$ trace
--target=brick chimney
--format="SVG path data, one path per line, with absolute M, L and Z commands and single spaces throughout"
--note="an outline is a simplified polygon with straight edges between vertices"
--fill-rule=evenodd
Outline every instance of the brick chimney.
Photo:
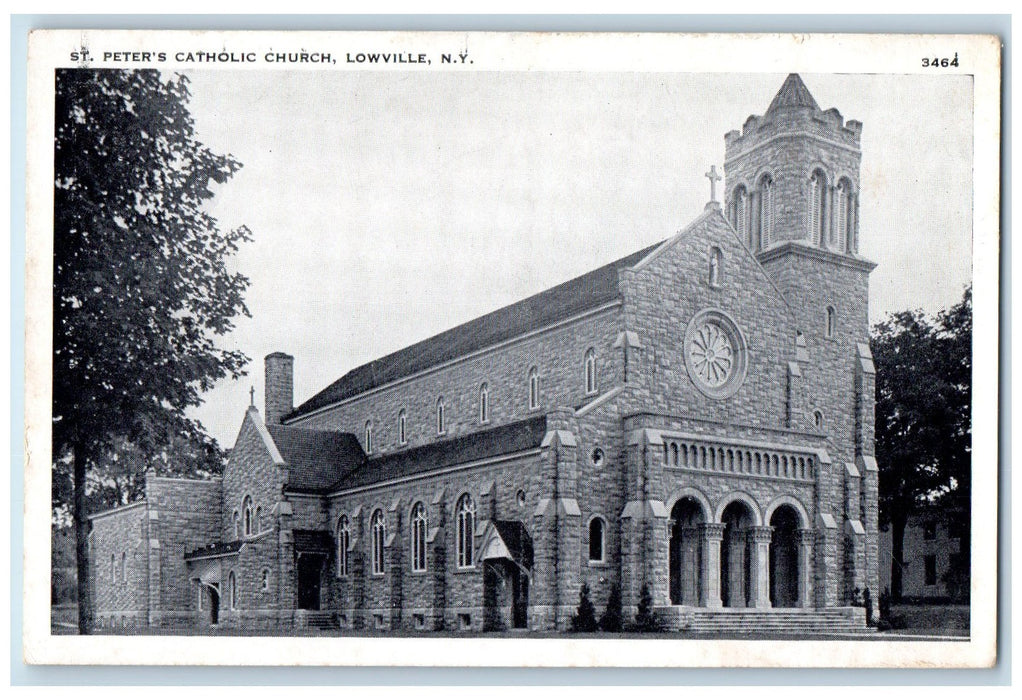
M 282 352 L 275 352 L 265 356 L 265 424 L 279 424 L 282 417 L 290 412 L 293 408 L 293 368 L 294 358 Z

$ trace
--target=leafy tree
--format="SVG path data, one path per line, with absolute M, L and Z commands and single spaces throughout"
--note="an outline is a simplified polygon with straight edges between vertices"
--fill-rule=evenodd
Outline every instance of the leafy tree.
M 185 410 L 201 403 L 201 394 L 223 377 L 241 377 L 247 358 L 241 352 L 219 348 L 216 339 L 232 330 L 235 316 L 249 313 L 242 298 L 249 280 L 226 264 L 249 234 L 245 227 L 224 233 L 204 208 L 214 183 L 224 184 L 241 166 L 234 158 L 215 154 L 195 139 L 187 78 L 153 71 L 90 70 L 76 69 L 57 71 L 55 102 L 53 337 L 53 460 L 57 475 L 65 465 L 70 474 L 75 531 L 80 633 L 87 633 L 92 610 L 88 595 L 87 524 L 87 479 L 118 446 L 128 443 L 145 455 L 155 454 L 178 439 L 200 447 L 211 443 L 200 424 L 186 416 Z
M 588 583 L 583 582 L 581 586 L 579 604 L 571 623 L 572 631 L 579 632 L 594 632 L 598 630 L 598 626 L 594 606 L 590 598 L 590 591 Z
M 891 592 L 893 600 L 901 599 L 904 532 L 909 516 L 920 509 L 936 506 L 951 518 L 955 512 L 968 523 L 971 458 L 971 394 L 972 302 L 970 287 L 957 305 L 929 319 L 922 311 L 900 311 L 874 327 L 871 345 L 876 367 L 876 454 L 879 466 L 880 521 L 891 526 L 893 562 Z M 968 555 L 960 557 L 968 567 Z M 967 548 L 967 535 L 961 540 Z
M 612 585 L 608 598 L 607 606 L 599 621 L 600 629 L 607 632 L 621 632 L 623 625 L 622 598 L 620 588 L 616 583 Z

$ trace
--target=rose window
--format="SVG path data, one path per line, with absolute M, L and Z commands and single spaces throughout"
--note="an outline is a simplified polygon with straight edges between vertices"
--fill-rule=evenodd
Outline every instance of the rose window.
M 716 323 L 707 322 L 702 324 L 693 337 L 689 350 L 689 354 L 692 365 L 696 373 L 708 386 L 715 387 L 722 386 L 728 379 L 734 367 L 734 349 L 728 336 Z
M 684 361 L 690 377 L 695 385 L 703 394 L 716 399 L 726 398 L 735 393 L 744 381 L 747 365 L 746 343 L 743 335 L 733 320 L 721 311 L 707 309 L 696 314 L 686 328 L 683 353 Z

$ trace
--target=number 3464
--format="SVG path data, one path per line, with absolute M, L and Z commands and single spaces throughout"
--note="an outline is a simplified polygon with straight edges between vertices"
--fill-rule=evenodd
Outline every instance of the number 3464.
M 959 61 L 957 51 L 952 58 L 926 57 L 922 58 L 922 68 L 930 67 L 934 68 L 938 67 L 945 68 L 959 66 Z

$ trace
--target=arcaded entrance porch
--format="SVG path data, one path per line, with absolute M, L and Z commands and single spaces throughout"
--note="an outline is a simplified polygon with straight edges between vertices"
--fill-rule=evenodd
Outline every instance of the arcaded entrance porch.
M 748 495 L 736 494 L 724 500 L 711 516 L 708 501 L 693 489 L 685 489 L 693 493 L 679 497 L 673 502 L 669 523 L 669 598 L 672 606 L 729 610 L 752 609 L 759 610 L 805 608 L 813 608 L 811 566 L 815 532 L 807 528 L 805 510 L 793 499 L 784 496 L 768 506 L 765 525 L 759 506 Z

